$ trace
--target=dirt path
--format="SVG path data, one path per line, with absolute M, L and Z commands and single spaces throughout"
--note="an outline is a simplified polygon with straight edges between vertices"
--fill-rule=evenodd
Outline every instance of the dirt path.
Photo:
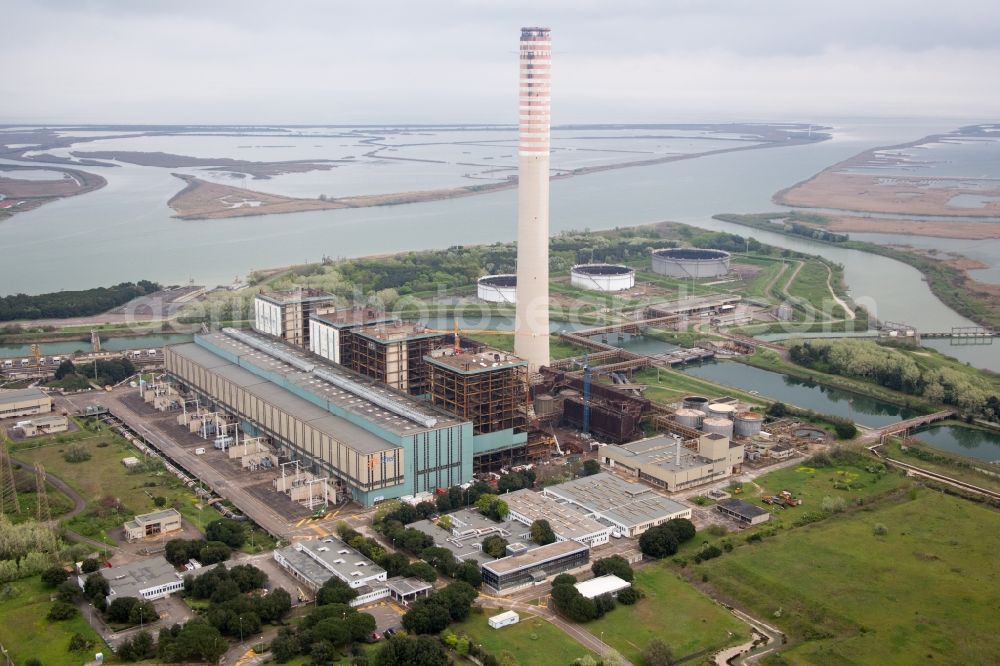
M 842 307 L 848 319 L 852 320 L 856 320 L 856 315 L 853 309 L 842 299 L 837 295 L 832 285 L 832 280 L 833 274 L 831 266 L 827 265 L 828 272 L 827 281 L 827 286 L 835 302 Z

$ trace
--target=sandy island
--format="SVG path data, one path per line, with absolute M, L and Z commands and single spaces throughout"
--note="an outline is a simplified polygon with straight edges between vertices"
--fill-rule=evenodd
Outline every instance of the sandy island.
M 79 195 L 99 189 L 106 185 L 107 181 L 99 175 L 83 171 L 47 166 L 21 166 L 4 164 L 0 170 L 0 221 L 17 213 L 33 209 L 46 203 L 61 198 Z M 37 180 L 19 179 L 8 175 L 24 169 L 50 171 L 56 174 L 62 174 L 61 178 L 49 180 Z
M 1000 223 L 985 220 L 981 222 L 961 221 L 946 221 L 907 219 L 896 219 L 842 215 L 824 215 L 829 221 L 821 225 L 802 220 L 796 220 L 797 223 L 839 233 L 878 233 L 978 240 L 982 240 L 1000 238 Z

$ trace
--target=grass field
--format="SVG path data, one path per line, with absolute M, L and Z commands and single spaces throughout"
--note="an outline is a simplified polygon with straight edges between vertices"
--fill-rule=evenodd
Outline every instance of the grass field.
M 49 600 L 53 589 L 42 584 L 38 576 L 10 583 L 10 587 L 17 592 L 17 596 L 9 599 L 0 599 L 0 642 L 8 651 L 15 664 L 23 664 L 30 656 L 39 659 L 44 666 L 76 665 L 82 664 L 93 658 L 93 654 L 106 646 L 81 615 L 65 621 L 51 622 L 45 618 L 52 604 Z M 94 650 L 72 653 L 67 650 L 70 640 L 75 633 L 79 633 L 94 642 Z M 103 649 L 106 655 L 115 661 L 109 650 Z
M 659 638 L 671 646 L 675 657 L 679 658 L 706 650 L 715 650 L 749 638 L 749 628 L 726 610 L 680 578 L 664 564 L 653 564 L 636 571 L 635 585 L 647 596 L 631 607 L 620 605 L 602 618 L 583 626 L 591 633 L 603 639 L 633 663 L 641 666 L 640 652 L 652 638 Z M 527 662 L 520 663 L 549 663 L 543 661 Z M 555 663 L 569 663 L 564 660 Z M 702 663 L 696 660 L 691 663 Z
M 846 505 L 866 503 L 879 496 L 890 492 L 908 483 L 901 473 L 888 469 L 881 473 L 870 471 L 879 469 L 875 460 L 865 458 L 856 464 L 837 464 L 830 466 L 812 466 L 807 462 L 771 472 L 752 482 L 743 484 L 744 492 L 740 497 L 769 510 L 783 522 L 793 521 L 803 513 L 820 509 L 826 497 L 842 499 Z M 785 489 L 804 502 L 801 506 L 784 509 L 772 507 L 761 500 L 761 496 L 776 495 Z
M 767 405 L 768 401 L 735 388 L 721 385 L 690 375 L 678 371 L 665 369 L 646 369 L 633 373 L 633 382 L 640 384 L 648 385 L 642 396 L 657 402 L 674 402 L 687 395 L 698 394 L 716 397 L 727 395 L 737 397 L 745 402 L 755 405 Z
M 457 636 L 468 635 L 472 641 L 495 655 L 504 650 L 511 652 L 517 659 L 519 663 L 524 665 L 533 664 L 568 664 L 577 658 L 590 654 L 588 650 L 557 628 L 545 621 L 536 617 L 523 614 L 519 623 L 495 630 L 488 626 L 488 617 L 501 612 L 495 609 L 486 609 L 486 613 L 482 615 L 473 613 L 466 621 L 449 627 Z
M 912 497 L 793 530 L 784 530 L 758 544 L 739 545 L 733 552 L 699 566 L 694 572 L 707 574 L 712 586 L 788 632 L 794 646 L 770 663 L 821 664 L 900 664 L 923 663 L 975 664 L 993 663 L 1000 652 L 1000 635 L 996 631 L 996 610 L 1000 605 L 1000 576 L 994 555 L 1000 547 L 1000 513 L 977 504 L 925 490 L 912 492 Z M 886 527 L 887 535 L 877 537 L 872 529 L 877 523 Z
M 157 471 L 128 473 L 120 462 L 124 456 L 142 456 L 120 436 L 101 426 L 97 432 L 82 432 L 72 440 L 85 448 L 92 455 L 88 461 L 70 464 L 62 456 L 68 443 L 57 436 L 32 441 L 31 448 L 20 448 L 15 455 L 28 463 L 41 462 L 47 471 L 61 478 L 81 495 L 88 504 L 84 513 L 67 522 L 69 528 L 91 538 L 107 540 L 107 531 L 118 527 L 133 515 L 156 510 L 153 497 L 164 496 L 168 506 L 175 506 L 183 515 L 200 528 L 210 521 L 219 518 L 219 514 L 208 507 L 198 509 L 195 496 L 175 478 L 160 467 Z M 117 499 L 125 508 L 125 513 L 117 513 L 101 504 L 108 497 Z
M 882 450 L 891 458 L 979 486 L 984 488 L 1000 491 L 1000 479 L 996 475 L 996 470 L 984 461 L 952 455 L 925 445 L 910 443 L 903 449 L 898 439 L 891 439 Z

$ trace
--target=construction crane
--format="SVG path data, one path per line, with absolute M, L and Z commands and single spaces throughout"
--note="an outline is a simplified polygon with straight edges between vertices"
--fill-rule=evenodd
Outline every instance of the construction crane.
M 31 345 L 31 354 L 33 358 L 33 366 L 37 374 L 41 372 L 41 360 L 43 357 L 42 351 L 40 346 L 36 343 Z

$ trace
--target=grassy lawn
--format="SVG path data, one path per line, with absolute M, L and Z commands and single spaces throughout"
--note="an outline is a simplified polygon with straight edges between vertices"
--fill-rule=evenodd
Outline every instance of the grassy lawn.
M 793 530 L 784 530 L 760 543 L 741 545 L 730 553 L 701 565 L 694 571 L 707 573 L 711 585 L 787 632 L 794 645 L 771 663 L 819 664 L 992 663 L 1000 652 L 1000 637 L 995 630 L 996 610 L 1000 604 L 995 554 L 1000 546 L 1000 513 L 980 505 L 929 491 L 915 491 L 909 498 Z M 872 528 L 879 523 L 888 529 L 886 536 L 876 536 Z
M 18 458 L 30 463 L 39 462 L 50 472 L 61 478 L 83 496 L 88 505 L 84 513 L 66 523 L 69 528 L 89 537 L 108 541 L 107 532 L 118 527 L 133 515 L 157 510 L 152 498 L 159 496 L 166 497 L 167 506 L 174 506 L 196 525 L 202 527 L 211 520 L 219 518 L 219 514 L 206 506 L 201 509 L 195 506 L 196 498 L 180 481 L 160 467 L 152 471 L 128 473 L 120 461 L 127 456 L 143 457 L 128 442 L 103 426 L 96 432 L 84 431 L 72 439 L 92 455 L 86 462 L 69 463 L 62 457 L 68 442 L 59 436 L 32 440 L 31 448 L 21 448 L 16 454 Z M 123 513 L 106 506 L 108 497 L 115 498 L 125 508 Z
M 65 621 L 51 622 L 45 618 L 52 605 L 49 600 L 53 590 L 41 583 L 38 576 L 14 582 L 9 585 L 16 593 L 15 597 L 0 599 L 0 642 L 8 651 L 15 664 L 22 664 L 30 657 L 38 658 L 44 666 L 54 666 L 60 664 L 81 664 L 93 658 L 94 652 L 105 651 L 106 660 L 116 661 L 101 639 L 90 627 L 81 615 Z M 71 637 L 78 632 L 94 642 L 94 649 L 85 652 L 69 653 L 68 648 Z
M 523 614 L 519 623 L 496 630 L 489 627 L 488 618 L 502 611 L 495 609 L 486 609 L 485 614 L 481 615 L 473 613 L 465 622 L 448 627 L 458 636 L 467 635 L 474 642 L 495 655 L 504 650 L 511 652 L 517 659 L 519 664 L 568 664 L 577 658 L 590 654 L 588 650 L 557 628 L 545 621 L 536 617 Z
M 637 570 L 635 584 L 646 596 L 632 607 L 620 605 L 602 618 L 585 625 L 586 630 L 605 641 L 638 666 L 644 663 L 640 657 L 641 650 L 652 638 L 659 638 L 670 645 L 677 659 L 704 650 L 713 650 L 748 639 L 750 629 L 726 610 L 680 578 L 664 564 L 654 564 Z M 551 663 L 569 663 L 565 658 Z M 541 660 L 523 663 L 549 663 Z
M 837 464 L 830 466 L 810 466 L 808 462 L 777 470 L 758 478 L 755 482 L 743 484 L 744 491 L 740 498 L 758 505 L 771 511 L 777 519 L 790 523 L 803 513 L 820 510 L 825 498 L 840 498 L 848 505 L 870 502 L 874 498 L 895 490 L 908 482 L 900 472 L 887 470 L 881 474 L 868 469 L 877 470 L 877 460 L 865 458 L 862 462 L 855 464 Z M 784 509 L 765 504 L 761 496 L 776 495 L 785 489 L 803 501 L 802 505 Z

